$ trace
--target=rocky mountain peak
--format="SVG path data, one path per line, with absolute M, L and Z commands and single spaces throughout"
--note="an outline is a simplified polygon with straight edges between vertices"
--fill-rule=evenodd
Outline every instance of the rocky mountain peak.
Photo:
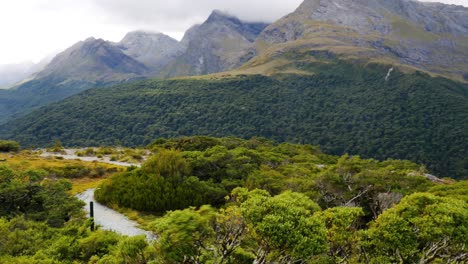
M 214 10 L 205 22 L 200 26 L 203 27 L 213 26 L 220 27 L 225 26 L 240 33 L 251 42 L 253 42 L 263 29 L 269 25 L 267 23 L 259 22 L 251 22 L 243 21 L 236 17 L 225 12 L 218 10 Z
M 94 37 L 90 37 L 86 39 L 82 42 L 86 42 L 84 43 L 88 42 L 92 42 L 96 41 L 96 38 Z
M 236 17 L 217 10 L 214 10 L 205 22 L 199 25 L 195 25 L 187 31 L 181 43 L 184 49 L 184 53 L 173 63 L 166 68 L 164 77 L 170 76 L 195 75 L 214 73 L 232 69 L 239 66 L 249 59 L 254 56 L 253 43 L 260 33 L 269 24 L 263 23 L 257 23 L 245 22 Z
M 301 45 L 303 50 L 307 48 L 327 50 L 345 57 L 365 57 L 402 64 L 425 71 L 452 77 L 461 80 L 467 75 L 468 55 L 468 8 L 460 6 L 443 4 L 425 3 L 414 0 L 305 0 L 295 11 L 279 20 L 264 30 L 259 37 L 258 47 L 263 47 L 266 42 L 270 50 L 274 49 L 271 45 L 289 43 L 289 45 L 277 45 L 277 49 L 293 48 L 297 45 Z
M 227 23 L 238 24 L 242 24 L 242 22 L 236 17 L 225 12 L 218 10 L 214 10 L 205 22 L 206 24 L 213 23 Z
M 425 3 L 414 0 L 309 0 L 305 0 L 296 11 L 295 13 L 305 19 L 332 22 L 338 25 L 350 27 L 362 33 L 368 33 L 374 31 L 384 34 L 388 34 L 395 26 L 393 22 L 399 19 L 403 19 L 421 26 L 424 29 L 430 32 L 443 33 L 451 33 L 460 35 L 464 35 L 468 34 L 468 8 L 460 6 L 442 4 L 438 3 Z
M 126 36 L 117 45 L 125 54 L 148 66 L 151 70 L 156 71 L 164 67 L 167 63 L 178 55 L 182 53 L 183 49 L 182 45 L 176 40 L 164 34 L 156 32 L 138 31 L 134 31 L 126 34 Z
M 390 1 L 376 0 L 353 0 L 349 1 L 343 0 L 305 0 L 295 12 L 295 16 L 301 17 L 300 19 L 326 22 L 341 26 L 345 26 L 362 33 L 369 33 L 375 31 L 384 34 L 390 33 L 391 27 L 386 18 L 387 14 L 395 13 L 391 9 L 397 8 L 402 9 L 406 2 L 410 2 L 405 0 L 394 0 Z M 403 12 L 399 12 L 399 14 L 403 14 Z
M 139 31 L 134 31 L 127 33 L 124 37 L 119 43 L 119 44 L 126 45 L 131 45 L 138 42 L 149 41 L 158 41 L 161 39 L 166 39 L 164 38 L 172 39 L 170 37 L 159 32 L 152 32 L 137 30 Z
M 87 80 L 91 82 L 98 81 L 110 81 L 116 79 L 128 78 L 128 76 L 135 76 L 145 74 L 147 70 L 143 64 L 126 55 L 112 43 L 101 39 L 90 38 L 79 42 L 56 56 L 38 75 L 39 78 L 50 76 L 59 76 L 62 78 L 66 78 Z
M 100 55 L 104 55 L 110 52 L 111 52 L 115 51 L 113 46 L 111 43 L 101 39 L 88 38 L 88 39 L 81 43 L 77 49 L 83 58 L 89 56 Z
M 187 48 L 189 44 L 197 35 L 201 24 L 196 24 L 191 27 L 185 32 L 184 36 L 181 41 L 181 45 L 182 44 L 184 48 Z

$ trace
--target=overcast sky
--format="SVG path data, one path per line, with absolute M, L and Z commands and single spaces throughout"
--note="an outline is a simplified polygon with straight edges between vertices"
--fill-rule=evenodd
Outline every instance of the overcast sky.
M 218 9 L 233 14 L 245 20 L 271 22 L 293 11 L 304 0 L 138 0 L 5 0 L 0 2 L 0 34 L 2 34 L 0 44 L 0 64 L 18 63 L 31 60 L 36 62 L 49 54 L 55 53 L 91 36 L 118 42 L 128 31 L 139 30 L 149 30 L 163 32 L 175 38 L 180 39 L 185 31 L 194 24 L 203 22 L 213 9 Z M 441 2 L 468 6 L 468 0 L 441 0 Z

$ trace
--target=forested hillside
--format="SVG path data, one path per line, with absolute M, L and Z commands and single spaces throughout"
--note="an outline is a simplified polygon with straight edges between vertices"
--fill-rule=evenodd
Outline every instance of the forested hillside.
M 340 157 L 324 155 L 318 148 L 307 145 L 279 144 L 256 138 L 252 139 L 192 137 L 179 139 L 157 140 L 150 146 L 155 155 L 142 166 L 114 176 L 100 186 L 95 193 L 96 199 L 115 207 L 126 207 L 159 214 L 169 212 L 148 226 L 158 234 L 156 246 L 161 263 L 389 263 L 397 262 L 424 263 L 466 260 L 463 246 L 466 241 L 466 228 L 468 217 L 465 188 L 466 182 L 445 181 L 445 185 L 438 185 L 427 180 L 419 166 L 408 161 L 394 160 L 379 162 L 346 155 Z
M 418 165 L 408 161 L 390 160 L 383 162 L 362 159 L 357 156 L 345 155 L 341 157 L 323 154 L 319 148 L 308 145 L 297 145 L 288 143 L 276 144 L 268 140 L 255 138 L 248 140 L 233 138 L 190 137 L 181 139 L 157 140 L 149 146 L 157 154 L 144 163 L 141 169 L 131 169 L 127 172 L 116 175 L 99 187 L 95 194 L 97 200 L 106 204 L 150 212 L 161 213 L 171 210 L 210 204 L 214 206 L 221 206 L 226 202 L 225 198 L 235 187 L 245 187 L 251 189 L 264 189 L 274 196 L 289 190 L 303 193 L 320 204 L 322 208 L 349 205 L 356 205 L 362 208 L 369 219 L 375 217 L 386 208 L 381 208 L 382 201 L 378 201 L 378 195 L 385 192 L 391 196 L 401 196 L 425 190 L 434 184 L 424 177 L 425 171 Z
M 17 140 L 24 146 L 44 146 L 59 138 L 66 146 L 81 145 L 110 145 L 119 144 L 132 146 L 149 144 L 154 138 L 199 135 L 251 137 L 261 136 L 281 142 L 298 142 L 319 145 L 326 152 L 332 154 L 355 154 L 379 159 L 392 158 L 407 159 L 426 165 L 433 174 L 458 178 L 467 178 L 468 110 L 468 90 L 467 85 L 441 78 L 433 78 L 422 73 L 405 74 L 395 69 L 386 81 L 389 66 L 375 64 L 365 65 L 347 63 L 330 58 L 331 54 L 314 52 L 306 55 L 318 58 L 321 62 L 296 64 L 300 69 L 309 71 L 311 75 L 276 75 L 271 77 L 251 75 L 206 79 L 151 80 L 116 86 L 108 89 L 94 89 L 39 110 L 25 117 L 8 123 L 1 128 L 2 136 Z
M 59 77 L 45 78 L 39 80 L 33 80 L 26 83 L 16 89 L 0 90 L 0 113 L 3 113 L 0 117 L 0 124 L 5 123 L 8 119 L 17 118 L 23 116 L 37 108 L 63 99 L 91 87 L 110 86 L 117 83 L 116 82 L 106 83 L 92 83 L 85 81 L 67 81 L 64 79 Z M 66 86 L 62 85 L 66 82 Z
M 428 180 L 423 167 L 412 162 L 400 160 L 379 161 L 346 155 L 340 157 L 323 154 L 317 147 L 287 143 L 277 144 L 265 139 L 214 138 L 198 136 L 184 138 L 155 140 L 145 152 L 152 155 L 140 168 L 130 166 L 125 172 L 110 164 L 41 156 L 41 152 L 25 151 L 18 153 L 14 142 L 1 142 L 13 147 L 0 151 L 0 263 L 185 263 L 189 264 L 204 263 L 242 264 L 255 263 L 294 263 L 307 264 L 340 263 L 465 263 L 468 258 L 465 248 L 468 236 L 467 181 L 440 180 L 436 183 Z M 154 233 L 158 239 L 149 241 L 143 236 L 127 237 L 100 228 L 90 231 L 91 221 L 86 219 L 80 208 L 84 204 L 72 196 L 84 188 L 95 188 L 98 182 L 102 183 L 95 194 L 98 199 L 119 210 L 127 212 L 148 230 Z M 86 149 L 81 155 L 94 155 L 101 152 L 116 153 L 120 148 Z

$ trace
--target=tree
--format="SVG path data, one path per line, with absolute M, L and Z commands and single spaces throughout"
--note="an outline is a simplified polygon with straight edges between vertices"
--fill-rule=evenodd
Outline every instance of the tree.
M 16 152 L 20 149 L 20 145 L 16 142 L 14 141 L 10 141 L 0 140 L 0 152 Z
M 435 186 L 428 191 L 429 192 L 442 197 L 449 197 L 467 202 L 468 204 L 468 180 L 463 180 L 465 181 L 460 181 L 453 184 L 443 185 L 439 185 Z
M 344 155 L 338 159 L 337 163 L 331 166 L 320 175 L 315 181 L 315 189 L 320 193 L 319 202 L 324 208 L 329 208 L 339 206 L 353 206 L 362 207 L 368 219 L 376 218 L 382 212 L 400 201 L 403 196 L 409 194 L 420 191 L 425 191 L 435 184 L 419 174 L 413 175 L 408 172 L 414 164 L 391 160 L 379 163 L 375 160 L 371 160 L 362 159 L 358 156 L 354 156 Z
M 121 237 L 115 233 L 110 231 L 97 230 L 96 232 L 92 232 L 90 235 L 79 240 L 78 241 L 79 246 L 80 250 L 80 255 L 81 259 L 88 261 L 92 256 L 97 256 L 101 257 L 111 252 L 113 247 L 117 245 Z
M 180 152 L 175 150 L 169 150 L 161 149 L 155 156 L 151 157 L 148 161 L 143 164 L 142 169 L 142 173 L 160 176 L 170 179 L 180 179 L 184 176 L 188 175 L 190 171 L 187 163 Z
M 156 222 L 155 228 L 159 235 L 159 238 L 156 245 L 164 263 L 211 263 L 216 264 L 239 263 L 238 255 L 238 251 L 246 236 L 246 226 L 239 207 L 235 206 L 231 206 L 218 212 L 209 206 L 203 206 L 198 210 L 191 208 L 180 211 L 171 212 Z
M 156 246 L 161 256 L 165 263 L 203 263 L 202 260 L 211 249 L 210 246 L 214 237 L 214 231 L 209 222 L 213 220 L 215 212 L 210 206 L 204 206 L 197 210 L 191 208 L 183 210 L 170 212 L 155 224 L 155 229 L 159 235 L 158 242 Z
M 232 256 L 241 246 L 245 239 L 247 235 L 247 228 L 241 211 L 239 207 L 235 206 L 231 206 L 225 209 L 221 209 L 216 215 L 216 220 L 213 224 L 216 235 L 215 246 L 216 252 L 215 256 L 219 256 L 219 261 L 215 262 L 219 264 L 230 263 L 239 263 L 239 260 Z
M 118 263 L 133 264 L 142 264 L 147 263 L 150 258 L 152 257 L 150 248 L 146 240 L 146 235 L 138 235 L 140 236 L 128 237 L 121 240 L 117 245 L 112 255 L 116 255 L 118 259 Z
M 364 215 L 362 208 L 356 207 L 336 207 L 325 210 L 319 213 L 319 215 L 328 230 L 327 234 L 327 238 L 330 246 L 328 254 L 333 260 L 334 263 L 348 263 L 353 254 L 353 252 L 356 248 L 356 245 L 360 243 L 358 233 L 360 220 Z
M 49 149 L 47 150 L 55 153 L 64 153 L 64 148 L 61 141 L 59 139 L 55 139 L 54 142 L 53 146 Z
M 367 233 L 368 237 L 367 249 L 373 262 L 378 263 L 388 262 L 409 263 L 430 263 L 437 260 L 449 263 L 458 263 L 468 260 L 468 254 L 465 247 L 468 243 L 468 204 L 463 201 L 445 197 L 440 197 L 427 193 L 417 193 L 406 197 L 397 205 L 381 214 L 371 225 Z
M 71 188 L 71 183 L 63 179 L 58 180 L 44 179 L 40 182 L 31 182 L 30 176 L 31 172 L 27 172 L 22 174 L 14 171 L 6 166 L 0 166 L 0 216 L 12 217 L 14 215 L 24 214 L 27 219 L 32 219 L 38 221 L 46 221 L 50 226 L 59 227 L 69 220 L 74 215 L 80 214 L 83 203 L 75 197 L 69 195 L 68 192 Z
M 326 231 L 325 226 L 314 213 L 320 211 L 320 207 L 306 196 L 302 194 L 289 191 L 279 195 L 272 197 L 265 191 L 255 190 L 247 193 L 246 189 L 239 188 L 233 191 L 233 195 L 238 197 L 241 202 L 241 208 L 247 224 L 253 238 L 257 244 L 255 255 L 256 256 L 255 263 L 263 264 L 269 261 L 275 261 L 279 263 L 305 263 L 313 256 L 327 251 Z

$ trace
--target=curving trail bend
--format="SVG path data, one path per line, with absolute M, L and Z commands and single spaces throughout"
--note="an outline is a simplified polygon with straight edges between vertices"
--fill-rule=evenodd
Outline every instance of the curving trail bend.
M 96 224 L 100 226 L 101 229 L 114 231 L 121 234 L 129 236 L 134 236 L 143 234 L 146 235 L 148 241 L 153 241 L 157 238 L 154 234 L 148 231 L 138 228 L 138 224 L 134 221 L 130 220 L 124 215 L 101 204 L 95 201 L 94 197 L 94 193 L 95 189 L 89 189 L 84 192 L 77 195 L 77 198 L 86 203 L 84 209 L 89 217 L 89 204 L 92 200 L 94 204 L 94 219 Z

